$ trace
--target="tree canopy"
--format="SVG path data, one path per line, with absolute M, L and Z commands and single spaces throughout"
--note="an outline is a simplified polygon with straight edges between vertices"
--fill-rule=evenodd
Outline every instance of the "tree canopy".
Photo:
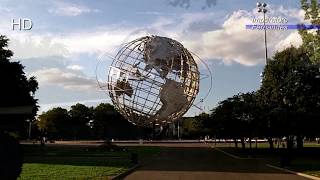
M 73 125 L 71 122 L 70 117 L 67 110 L 63 108 L 59 107 L 57 107 L 39 115 L 37 123 L 39 128 L 42 132 L 42 133 L 50 138 L 59 139 L 67 138 L 70 139 L 72 135 L 72 129 Z
M 262 85 L 259 91 L 260 97 L 262 104 L 268 112 L 269 119 L 274 128 L 275 134 L 279 136 L 285 136 L 294 135 L 298 136 L 305 135 L 316 135 L 316 131 L 312 129 L 320 124 L 315 117 L 318 116 L 320 97 L 320 69 L 319 65 L 314 65 L 307 52 L 304 48 L 297 48 L 291 47 L 276 53 L 272 61 L 266 66 L 263 77 Z
M 309 21 L 314 25 L 318 26 L 318 29 L 314 30 L 300 30 L 299 32 L 302 38 L 303 42 L 303 47 L 306 49 L 309 56 L 313 63 L 320 63 L 320 31 L 319 27 L 320 23 L 320 4 L 318 0 L 301 0 L 301 6 L 302 8 L 305 12 L 305 20 Z
M 79 139 L 134 139 L 144 135 L 142 132 L 144 131 L 143 128 L 137 127 L 130 123 L 121 116 L 114 108 L 111 104 L 106 103 L 102 103 L 95 107 L 88 107 L 82 104 L 78 104 L 71 106 L 70 110 L 59 107 L 53 108 L 39 115 L 37 123 L 38 127 L 43 135 L 51 139 L 70 139 L 74 140 Z
M 4 36 L 0 35 L 0 80 L 2 84 L 0 90 L 0 129 L 4 129 L 6 131 L 20 131 L 20 135 L 24 135 L 27 133 L 24 132 L 26 128 L 22 128 L 26 125 L 26 119 L 33 120 L 35 116 L 38 109 L 37 103 L 37 99 L 34 98 L 35 93 L 38 88 L 38 83 L 34 77 L 27 78 L 26 74 L 25 74 L 23 65 L 17 61 L 12 61 L 13 52 L 8 49 L 8 44 L 9 40 Z

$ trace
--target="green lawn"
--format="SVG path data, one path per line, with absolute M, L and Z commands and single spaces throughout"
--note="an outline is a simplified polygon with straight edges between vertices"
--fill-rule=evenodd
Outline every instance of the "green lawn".
M 38 145 L 24 145 L 24 163 L 22 172 L 19 179 L 65 179 L 107 179 L 111 176 L 114 176 L 125 171 L 133 165 L 130 162 L 130 151 L 106 151 L 105 149 L 98 147 L 74 146 L 52 146 L 48 145 L 43 148 Z
M 124 167 L 100 166 L 86 166 L 66 165 L 54 164 L 32 163 L 25 163 L 23 166 L 23 170 L 21 176 L 19 179 L 23 180 L 28 179 L 32 180 L 41 179 L 45 180 L 46 179 L 101 179 L 108 179 L 109 176 L 115 175 L 126 170 L 128 168 Z

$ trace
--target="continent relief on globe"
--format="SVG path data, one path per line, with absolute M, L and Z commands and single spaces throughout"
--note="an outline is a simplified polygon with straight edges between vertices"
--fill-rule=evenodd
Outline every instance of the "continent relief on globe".
M 133 89 L 130 85 L 128 81 L 124 80 L 117 80 L 117 82 L 115 88 L 115 92 L 116 96 L 119 96 L 125 94 L 129 96 L 130 97 L 132 97 L 133 93 Z
M 159 120 L 165 120 L 171 115 L 181 110 L 188 102 L 188 100 L 184 93 L 184 89 L 181 83 L 168 79 L 167 80 L 165 84 L 161 86 L 160 95 L 160 100 L 163 104 L 161 108 L 157 112 L 155 117 Z
M 169 38 L 156 36 L 151 36 L 146 42 L 145 47 L 144 58 L 147 65 L 145 71 L 153 68 L 159 73 L 161 78 L 166 79 L 165 84 L 161 85 L 160 96 L 160 100 L 162 104 L 161 108 L 156 112 L 155 118 L 159 120 L 167 120 L 169 116 L 180 111 L 184 106 L 188 104 L 188 100 L 184 92 L 184 88 L 182 84 L 173 80 L 167 78 L 168 73 L 175 73 L 172 71 L 176 71 L 179 76 L 182 75 L 183 77 L 187 76 L 187 72 L 189 71 L 189 68 L 186 57 L 180 57 L 186 52 L 184 47 L 178 42 Z
M 152 36 L 148 38 L 145 44 L 144 58 L 147 65 L 145 71 L 153 68 L 159 73 L 162 78 L 165 78 L 169 72 L 174 70 L 178 72 L 180 76 L 186 77 L 189 70 L 189 67 L 187 61 L 187 57 L 182 57 L 180 56 L 190 52 L 184 50 L 186 49 L 178 42 L 169 38 L 156 36 Z

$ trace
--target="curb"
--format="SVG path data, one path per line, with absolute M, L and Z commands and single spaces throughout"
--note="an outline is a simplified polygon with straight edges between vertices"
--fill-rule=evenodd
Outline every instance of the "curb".
M 137 164 L 135 165 L 126 171 L 111 178 L 111 180 L 120 180 L 124 178 L 126 176 L 131 173 L 139 167 L 140 167 L 140 164 Z
M 283 168 L 275 166 L 268 164 L 265 165 L 271 168 L 279 170 L 293 174 L 304 177 L 315 180 L 320 180 L 320 178 L 318 177 L 314 177 L 316 176 L 309 175 L 302 173 L 293 171 Z

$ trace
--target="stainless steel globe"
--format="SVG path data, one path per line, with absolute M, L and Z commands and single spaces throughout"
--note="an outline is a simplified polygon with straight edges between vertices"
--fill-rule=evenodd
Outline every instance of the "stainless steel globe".
M 154 123 L 169 123 L 175 121 L 188 111 L 199 91 L 199 86 L 200 74 L 196 63 L 191 53 L 178 42 L 169 38 L 157 36 L 146 36 L 132 41 L 124 45 L 119 51 L 115 57 L 109 70 L 108 79 L 108 90 L 112 101 L 117 110 L 129 121 L 140 126 L 150 126 Z

